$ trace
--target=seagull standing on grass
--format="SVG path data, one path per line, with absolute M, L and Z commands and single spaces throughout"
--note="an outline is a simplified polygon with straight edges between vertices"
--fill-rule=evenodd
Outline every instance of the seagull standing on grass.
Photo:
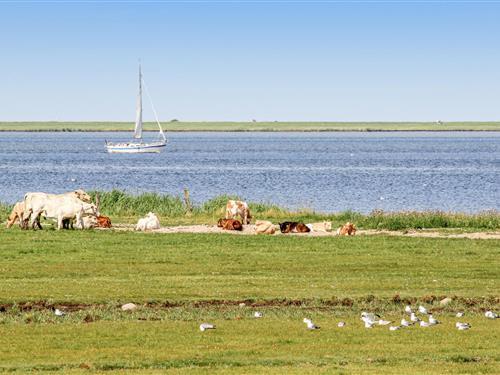
M 216 326 L 212 324 L 206 323 L 202 323 L 199 328 L 201 329 L 199 330 L 203 332 L 210 329 L 216 329 Z
M 315 325 L 312 321 L 313 320 L 307 319 L 309 318 L 305 318 L 304 317 L 303 322 L 306 323 L 308 331 L 309 330 L 315 330 L 320 329 L 320 327 Z
M 346 323 L 342 321 L 340 322 L 336 325 L 340 328 L 345 327 Z
M 65 315 L 65 312 L 62 311 L 57 308 L 54 310 L 54 314 L 57 316 L 61 317 Z
M 432 314 L 430 315 L 429 316 L 429 324 L 431 325 L 435 325 L 441 323 L 436 319 L 434 318 Z
M 254 317 L 257 318 L 261 318 L 263 317 L 263 313 L 258 311 L 257 310 L 254 314 Z
M 456 324 L 456 328 L 459 330 L 467 330 L 471 328 L 471 325 L 469 323 L 465 323 L 457 322 Z
M 408 305 L 405 307 L 405 311 L 407 314 L 411 314 L 413 312 L 411 307 L 412 306 Z
M 492 311 L 486 311 L 485 313 L 485 317 L 491 319 L 496 319 L 500 316 L 498 314 Z
M 417 322 L 421 320 L 416 316 L 416 314 L 412 312 L 410 318 L 410 320 L 413 322 Z
M 431 324 L 427 322 L 423 321 L 420 321 L 420 327 L 429 327 Z
M 401 321 L 401 326 L 406 327 L 407 327 L 411 326 L 415 324 L 414 322 L 410 322 L 403 318 Z
M 459 318 L 464 316 L 464 312 L 457 312 L 456 317 Z
M 390 326 L 389 329 L 391 331 L 395 331 L 401 329 L 401 326 Z
M 420 305 L 418 308 L 418 310 L 420 313 L 425 315 L 429 313 L 428 312 L 426 308 L 424 306 Z

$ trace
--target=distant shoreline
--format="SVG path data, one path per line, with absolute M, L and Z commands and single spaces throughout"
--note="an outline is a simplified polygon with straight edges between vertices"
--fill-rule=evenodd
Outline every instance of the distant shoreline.
M 444 123 L 432 122 L 189 122 L 169 121 L 161 124 L 165 131 L 180 132 L 412 132 L 417 131 L 438 132 L 461 131 L 500 131 L 500 122 L 448 122 Z M 132 132 L 134 124 L 130 122 L 0 122 L 0 132 Z M 144 131 L 157 132 L 156 123 L 144 123 Z

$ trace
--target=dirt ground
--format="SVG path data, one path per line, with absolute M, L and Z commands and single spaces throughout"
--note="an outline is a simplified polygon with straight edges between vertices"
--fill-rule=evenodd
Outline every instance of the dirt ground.
M 459 238 L 482 239 L 500 239 L 500 232 L 496 231 L 486 232 L 460 233 L 447 233 L 434 230 L 417 230 L 399 231 L 377 230 L 358 230 L 356 235 L 388 235 L 395 236 L 418 237 L 445 238 Z M 237 235 L 256 235 L 253 225 L 244 225 L 242 231 L 226 231 L 214 225 L 190 225 L 184 226 L 161 227 L 160 229 L 148 231 L 152 233 L 225 233 Z M 298 233 L 282 234 L 279 230 L 277 225 L 275 235 L 314 237 L 325 236 L 336 236 L 336 231 L 328 232 L 320 232 Z M 130 224 L 118 224 L 113 227 L 116 230 L 134 231 L 134 225 Z

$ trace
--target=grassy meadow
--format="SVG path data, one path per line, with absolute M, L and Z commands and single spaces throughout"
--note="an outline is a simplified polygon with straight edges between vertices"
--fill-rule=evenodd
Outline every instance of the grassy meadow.
M 500 131 L 500 122 L 447 122 L 443 123 L 431 122 L 259 122 L 189 122 L 171 121 L 162 123 L 163 129 L 167 131 L 271 131 L 275 132 L 284 131 L 475 131 Z M 0 131 L 130 131 L 134 128 L 132 122 L 0 122 Z M 144 130 L 157 131 L 157 123 L 144 123 Z
M 406 373 L 498 373 L 500 356 L 498 350 L 499 322 L 483 318 L 484 309 L 499 309 L 500 271 L 499 240 L 437 239 L 382 236 L 331 237 L 239 236 L 228 234 L 160 234 L 111 231 L 21 231 L 18 227 L 8 230 L 2 227 L 0 231 L 0 371 L 78 373 L 119 371 L 130 373 L 182 373 L 188 370 L 195 373 Z M 358 315 L 362 310 L 379 312 L 387 319 L 400 321 L 404 304 L 425 303 L 443 323 L 428 329 L 415 327 L 393 332 L 382 326 L 368 330 L 363 327 Z M 469 331 L 459 331 L 454 328 L 456 311 L 466 311 L 464 319 L 473 325 Z M 322 328 L 318 331 L 308 332 L 301 320 L 308 315 Z M 217 330 L 201 333 L 197 327 L 205 320 L 216 324 Z M 128 302 L 138 303 L 138 310 L 123 313 L 118 306 Z M 63 317 L 55 317 L 52 307 L 59 307 L 68 313 Z M 450 305 L 440 306 L 439 301 L 446 296 L 454 298 Z M 252 318 L 255 310 L 265 313 L 262 319 Z M 335 325 L 342 320 L 348 325 L 341 329 Z

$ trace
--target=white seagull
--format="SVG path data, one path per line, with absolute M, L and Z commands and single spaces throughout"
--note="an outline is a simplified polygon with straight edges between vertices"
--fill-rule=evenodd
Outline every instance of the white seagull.
M 464 316 L 464 312 L 457 312 L 456 317 L 459 318 Z
M 408 305 L 405 307 L 405 311 L 407 314 L 411 314 L 413 312 L 411 307 L 412 306 Z
M 393 331 L 401 329 L 401 326 L 390 326 L 389 329 L 391 331 Z
M 429 316 L 429 324 L 431 325 L 435 325 L 441 323 L 436 319 L 434 318 L 432 314 L 430 315 Z
M 469 323 L 465 323 L 457 322 L 456 324 L 456 328 L 459 330 L 466 330 L 471 328 L 471 325 Z
M 315 330 L 320 329 L 320 327 L 315 325 L 310 319 L 304 317 L 303 322 L 306 323 L 308 331 L 309 330 Z
M 57 308 L 54 310 L 54 314 L 57 316 L 61 317 L 65 315 L 65 312 L 62 311 Z
M 426 314 L 428 313 L 426 308 L 424 306 L 420 305 L 418 308 L 418 311 L 422 314 Z
M 408 327 L 415 324 L 414 322 L 410 322 L 403 318 L 401 321 L 401 326 Z
M 412 312 L 410 318 L 410 320 L 413 322 L 417 322 L 421 320 L 416 316 L 416 314 Z
M 486 311 L 485 313 L 485 317 L 491 319 L 495 319 L 499 317 L 500 316 L 496 313 L 492 311 Z
M 420 327 L 429 327 L 431 324 L 427 322 L 423 321 L 420 321 Z
M 364 311 L 361 313 L 361 317 L 363 318 L 367 318 L 371 320 L 372 321 L 376 321 L 378 317 L 379 318 L 381 317 L 377 314 L 365 312 Z
M 336 325 L 340 328 L 344 327 L 346 324 L 346 323 L 342 321 L 340 322 Z
M 263 313 L 258 311 L 254 312 L 254 317 L 257 318 L 261 318 L 263 317 Z
M 379 320 L 375 322 L 379 325 L 387 325 L 393 322 L 391 321 L 390 321 L 379 319 Z
M 365 328 L 372 328 L 375 323 L 373 320 L 367 317 L 363 317 L 360 319 L 364 322 Z
M 201 329 L 199 330 L 203 332 L 210 329 L 216 329 L 216 326 L 212 324 L 206 323 L 201 323 L 203 324 L 200 324 L 199 328 Z

